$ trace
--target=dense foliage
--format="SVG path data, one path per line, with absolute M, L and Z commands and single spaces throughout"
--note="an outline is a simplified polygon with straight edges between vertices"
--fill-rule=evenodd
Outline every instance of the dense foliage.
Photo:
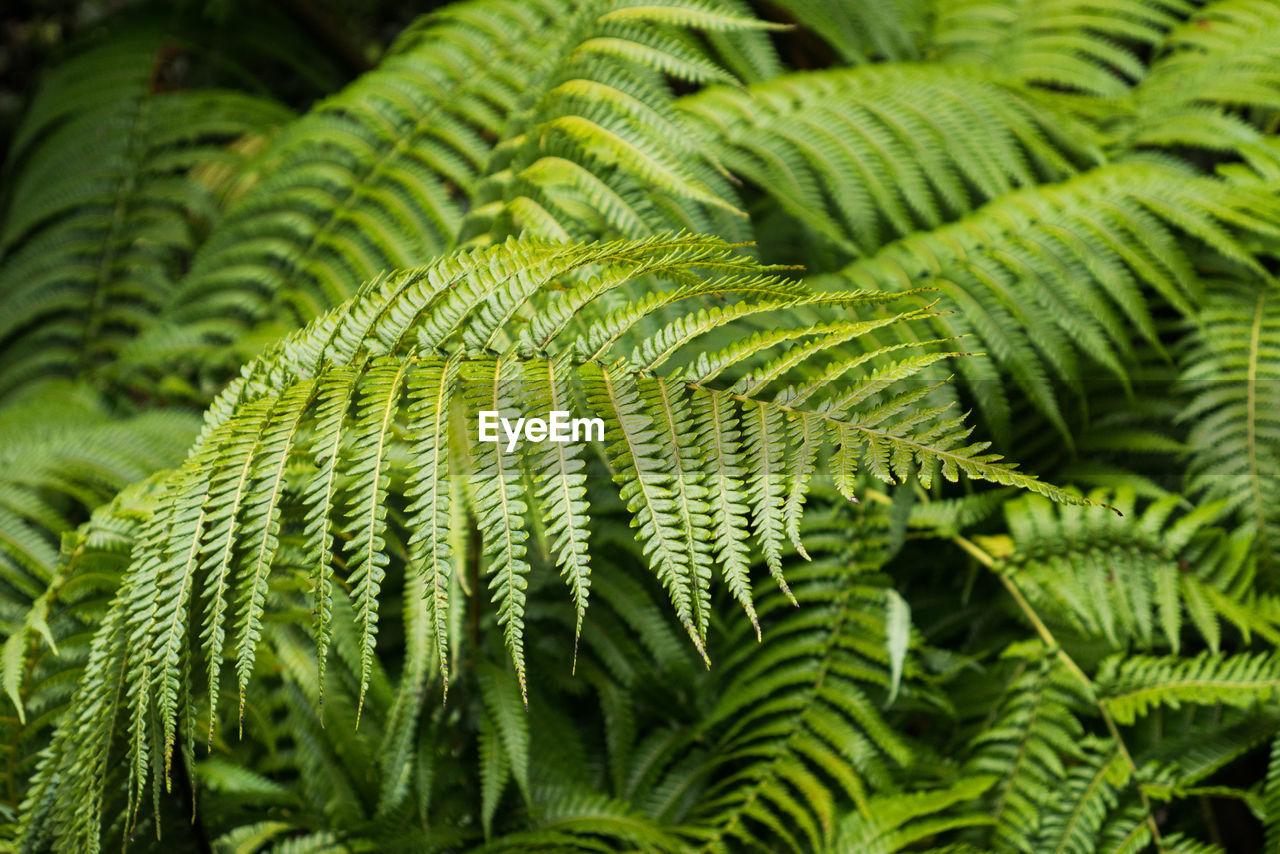
M 1 846 L 16 851 L 456 851 L 1205 852 L 1280 849 L 1280 284 L 1280 1 L 1257 0 L 462 0 L 428 11 L 366 57 L 338 22 L 361 7 L 224 3 L 117 4 L 51 59 L 6 147 L 0 213 L 0 677 Z M 604 419 L 604 442 L 496 444 L 477 440 L 476 416 L 489 409 L 512 417 L 567 409 Z M 360 38 L 374 43 L 385 11 L 367 3 Z

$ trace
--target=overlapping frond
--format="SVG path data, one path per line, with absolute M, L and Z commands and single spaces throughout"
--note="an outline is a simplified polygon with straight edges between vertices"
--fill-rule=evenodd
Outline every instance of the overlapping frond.
M 233 334 L 241 322 L 275 318 L 291 325 L 309 320 L 350 296 L 354 285 L 387 270 L 425 264 L 464 239 L 512 230 L 555 236 L 642 235 L 657 228 L 695 227 L 672 198 L 726 209 L 728 193 L 703 156 L 686 142 L 672 115 L 666 75 L 696 83 L 733 78 L 719 59 L 692 38 L 690 30 L 741 31 L 761 25 L 736 13 L 731 3 L 685 0 L 649 5 L 615 0 L 476 0 L 432 12 L 403 33 L 383 63 L 292 125 L 253 166 L 269 176 L 235 208 L 197 256 L 192 271 L 169 304 L 171 319 L 220 335 Z
M 111 15 L 93 47 L 51 73 L 11 146 L 0 231 L 0 577 L 0 847 L 19 850 L 458 851 L 1218 852 L 1247 847 L 1280 825 L 1280 609 L 1273 547 L 1280 542 L 1272 274 L 1280 237 L 1275 0 L 531 0 L 460 0 L 417 19 L 368 72 L 277 134 L 287 112 L 265 100 L 196 86 L 244 85 L 303 101 L 330 72 L 314 44 L 376 53 L 363 33 L 350 45 L 304 2 L 245 28 L 233 3 L 214 4 L 211 32 L 172 38 L 190 11 Z M 1088 492 L 1056 490 L 1002 462 L 981 438 L 1002 442 Z M 580 419 L 564 444 L 515 431 L 556 413 Z M 45 383 L 51 373 L 89 379 L 96 393 Z M 213 399 L 199 436 L 193 421 L 177 411 Z M 987 436 L 972 437 L 959 409 L 979 410 Z M 91 514 L 126 482 L 176 463 Z M 205 69 L 198 45 L 218 43 L 219 65 Z
M 1041 823 L 1043 806 L 1067 771 L 1068 765 L 1082 757 L 1078 743 L 1085 729 L 1078 718 L 1081 705 L 1080 686 L 1052 657 L 1032 655 L 999 663 L 995 697 L 987 699 L 990 712 L 970 741 L 966 772 L 976 775 L 995 775 L 995 783 L 984 793 L 985 813 L 993 820 L 992 839 L 1003 848 L 1027 850 Z
M 89 511 L 135 481 L 176 463 L 195 435 L 199 422 L 187 414 L 154 412 L 128 418 L 115 418 L 86 390 L 56 384 L 25 390 L 0 411 L 0 508 L 0 610 L 0 635 L 8 636 L 21 621 L 28 606 L 44 592 L 59 563 L 59 538 L 89 516 Z
M 753 840 L 770 839 L 776 851 L 825 850 L 837 834 L 854 832 L 839 826 L 839 817 L 849 809 L 870 814 L 878 807 L 870 793 L 888 784 L 895 771 L 910 762 L 910 744 L 889 726 L 881 706 L 897 691 L 905 705 L 923 703 L 920 671 L 913 657 L 907 657 L 902 685 L 893 685 L 891 591 L 851 555 L 822 555 L 811 564 L 789 573 L 790 595 L 774 590 L 758 604 L 769 644 L 763 654 L 747 642 L 751 628 L 743 624 L 737 652 L 724 661 L 720 697 L 701 723 L 701 741 L 711 741 L 710 751 L 696 763 L 674 766 L 668 786 L 689 776 L 709 779 L 684 822 L 697 851 L 728 851 Z M 865 557 L 873 560 L 878 535 L 868 527 Z M 824 521 L 833 526 L 852 524 L 844 513 L 836 513 Z M 791 597 L 802 607 L 791 611 Z
M 917 230 L 935 228 L 1015 188 L 1064 177 L 1095 155 L 1089 143 L 1091 131 L 1055 102 L 978 70 L 971 71 L 935 65 L 892 64 L 786 76 L 742 90 L 720 87 L 681 100 L 678 106 L 698 123 L 723 166 L 773 199 L 783 210 L 848 257 L 870 254 L 883 244 Z M 770 248 L 769 234 L 761 233 L 761 240 Z
M 1048 792 L 1037 834 L 1028 850 L 1060 852 L 1064 854 L 1089 854 L 1099 849 L 1105 831 L 1121 798 L 1121 792 L 1132 781 L 1131 771 L 1113 742 L 1103 739 L 1085 739 L 1080 746 L 1080 761 L 1067 771 L 1065 780 Z M 1129 835 L 1132 845 L 1142 845 L 1150 840 L 1145 833 L 1135 838 Z M 1131 823 L 1140 830 L 1146 830 L 1140 820 Z
M 1083 394 L 1088 371 L 1105 370 L 1125 381 L 1135 332 L 1160 347 L 1149 293 L 1189 315 L 1203 294 L 1186 243 L 1188 237 L 1245 270 L 1259 267 L 1242 242 L 1251 234 L 1273 235 L 1278 220 L 1275 196 L 1255 188 L 1203 177 L 1172 161 L 1137 161 L 1099 167 L 1060 184 L 1043 185 L 1007 194 L 951 224 L 910 235 L 843 269 L 837 280 L 853 287 L 895 291 L 933 285 L 956 311 L 933 322 L 947 336 L 967 335 L 986 355 L 957 362 L 957 370 L 974 384 L 978 406 L 998 432 L 1007 430 L 1009 412 L 993 366 L 1067 436 L 1055 386 L 1063 383 Z
M 156 492 L 147 481 L 121 491 L 112 502 L 96 510 L 89 522 L 73 533 L 63 533 L 61 561 L 47 575 L 33 576 L 31 586 L 18 591 L 18 600 L 8 598 L 15 591 L 6 591 L 6 622 L 1 630 L 6 637 L 0 662 L 0 683 L 6 696 L 7 711 L 0 715 L 0 754 L 6 771 L 3 786 L 5 815 L 15 818 L 40 755 L 66 708 L 87 657 L 89 641 L 99 619 L 115 595 L 142 521 L 154 510 Z M 0 838 L 13 839 L 13 829 L 8 821 L 0 824 Z M 19 613 L 19 600 L 26 603 Z M 82 444 L 92 450 L 91 441 Z
M 1280 663 L 1273 654 L 1244 654 L 1228 655 L 1207 653 L 1195 658 L 1133 656 L 1113 657 L 1104 662 L 1097 678 L 1105 707 L 1119 724 L 1128 724 L 1160 705 L 1176 709 L 1184 704 L 1223 705 L 1248 708 L 1272 700 L 1280 689 Z
M 1008 643 L 987 676 L 958 688 L 954 698 L 973 726 L 966 771 L 997 776 L 986 798 L 996 850 L 1043 851 L 1139 850 L 1162 835 L 1160 805 L 1213 791 L 1223 797 L 1246 797 L 1239 789 L 1206 785 L 1207 779 L 1263 742 L 1275 729 L 1275 653 L 1240 650 L 1255 638 L 1273 648 L 1278 638 L 1274 599 L 1257 591 L 1249 537 L 1215 527 L 1225 519 L 1222 502 L 1193 507 L 1175 494 L 1139 503 L 1130 489 L 1091 495 L 1111 502 L 1126 514 L 1120 526 L 1086 508 L 1056 508 L 1022 497 L 1005 505 L 1008 535 L 976 535 L 965 547 L 989 568 L 1007 574 L 1005 585 L 1038 637 Z M 1203 719 L 1189 709 L 1175 726 L 1157 710 L 1204 706 Z M 1210 715 L 1218 721 L 1211 739 L 1201 727 Z M 1203 650 L 1198 656 L 1178 654 L 1185 647 Z
M 1186 146 L 1218 150 L 1241 149 L 1264 154 L 1263 132 L 1274 127 L 1274 117 L 1280 108 L 1280 78 L 1275 69 L 1280 60 L 1280 7 L 1269 0 L 1222 0 L 1205 5 L 1167 35 L 1147 75 L 1132 92 L 1135 114 L 1123 141 L 1130 146 Z
M 1103 641 L 1111 648 L 1169 649 L 1177 653 L 1183 644 L 1184 628 L 1193 628 L 1204 643 L 1216 650 L 1221 645 L 1222 623 L 1233 626 L 1247 639 L 1254 631 L 1274 644 L 1279 638 L 1275 601 L 1257 593 L 1251 538 L 1215 527 L 1225 515 L 1222 502 L 1209 503 L 1187 511 L 1185 499 L 1172 494 L 1137 509 L 1131 489 L 1117 492 L 1099 491 L 1091 495 L 1122 510 L 1124 517 L 1090 508 L 1056 508 L 1038 499 L 1019 499 L 1004 505 L 1008 535 L 978 539 L 998 559 L 997 570 L 1012 573 L 1019 588 L 1039 614 L 1079 636 Z
M 802 533 L 813 562 L 788 572 L 789 589 L 774 588 L 759 596 L 758 613 L 744 614 L 728 596 L 714 602 L 725 636 L 712 639 L 717 665 L 709 672 L 686 671 L 660 656 L 661 686 L 615 684 L 633 691 L 634 714 L 618 735 L 610 728 L 610 761 L 623 769 L 617 788 L 643 811 L 667 824 L 682 836 L 684 851 L 731 851 L 748 844 L 780 851 L 830 850 L 836 839 L 856 832 L 842 829 L 842 815 L 873 813 L 886 819 L 872 829 L 904 842 L 895 832 L 917 812 L 896 813 L 875 793 L 885 791 L 912 760 L 912 743 L 893 727 L 894 715 L 928 707 L 939 698 L 931 692 L 921 661 L 921 646 L 901 608 L 901 599 L 877 570 L 886 557 L 886 518 L 865 512 L 819 490 L 821 508 L 804 516 Z M 665 708 L 687 692 L 693 692 L 698 715 L 684 722 Z M 626 591 L 627 599 L 610 603 L 642 616 L 650 604 L 644 595 Z M 655 723 L 647 706 L 655 702 L 662 711 Z M 751 642 L 762 630 L 768 646 L 761 648 Z M 620 713 L 631 709 L 625 693 Z M 617 576 L 602 574 L 611 585 Z M 612 635 L 625 643 L 625 632 Z M 757 561 L 759 575 L 768 567 Z

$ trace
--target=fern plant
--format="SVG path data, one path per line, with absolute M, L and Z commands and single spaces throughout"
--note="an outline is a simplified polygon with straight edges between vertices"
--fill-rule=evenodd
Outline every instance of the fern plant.
M 305 548 L 313 563 L 319 661 L 327 659 L 335 586 L 349 589 L 359 638 L 358 720 L 374 674 L 381 588 L 390 562 L 386 505 L 396 443 L 407 445 L 407 573 L 420 576 L 445 690 L 449 673 L 449 589 L 456 562 L 449 532 L 451 502 L 463 500 L 479 532 L 484 578 L 526 703 L 525 621 L 531 559 L 525 514 L 538 507 L 548 556 L 566 578 L 580 627 L 590 591 L 588 465 L 580 450 L 524 451 L 472 439 L 470 425 L 482 409 L 507 414 L 558 410 L 580 399 L 607 424 L 604 460 L 618 485 L 645 558 L 671 600 L 675 615 L 704 660 L 711 615 L 711 574 L 716 568 L 754 623 L 747 550 L 751 532 L 783 591 L 781 553 L 785 542 L 804 555 L 799 522 L 823 445 L 832 445 L 831 469 L 839 489 L 851 497 L 860 467 L 884 481 L 965 474 L 1070 500 L 1070 496 L 999 463 L 945 410 L 918 407 L 922 391 L 893 389 L 938 355 L 900 358 L 855 378 L 880 352 L 840 353 L 842 342 L 904 316 L 765 330 L 714 348 L 716 337 L 744 319 L 817 302 L 852 309 L 883 299 L 863 293 L 810 292 L 778 279 L 715 239 L 678 237 L 597 245 L 509 243 L 380 280 L 253 362 L 215 404 L 188 462 L 171 476 L 122 584 L 118 627 L 99 633 L 85 679 L 120 668 L 133 696 L 80 694 L 36 786 L 55 785 L 65 761 L 71 768 L 110 754 L 110 741 L 93 743 L 83 735 L 129 708 L 129 791 L 142 792 L 150 773 L 167 780 L 180 725 L 188 729 L 192 672 L 205 672 L 210 720 L 217 714 L 224 650 L 232 645 L 241 716 L 262 633 L 270 571 L 285 527 L 291 463 L 301 453 L 316 467 L 298 493 Z M 102 794 L 92 788 L 48 795 L 68 805 L 50 818 L 68 843 L 91 844 Z M 674 284 L 606 311 L 616 289 L 639 276 L 661 276 Z M 712 294 L 727 301 L 662 321 L 664 309 Z M 334 531 L 343 532 L 345 577 L 332 572 Z M 207 640 L 198 664 L 187 652 L 196 631 Z M 663 374 L 691 348 L 682 370 Z
M 7 148 L 0 213 L 0 657 L 0 848 L 21 851 L 1235 852 L 1274 848 L 1280 819 L 1280 604 L 1275 562 L 1274 293 L 1280 219 L 1276 94 L 1280 9 L 1274 0 L 893 0 L 458 0 L 408 20 L 394 4 L 296 1 L 269 9 L 230 0 L 216 4 L 114 3 L 55 55 Z M 544 442 L 528 425 L 557 412 L 603 425 L 576 442 Z

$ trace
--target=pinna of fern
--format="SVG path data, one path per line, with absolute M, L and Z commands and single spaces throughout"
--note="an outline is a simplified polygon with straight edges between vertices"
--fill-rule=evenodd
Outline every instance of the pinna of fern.
M 147 779 L 167 781 L 180 727 L 190 733 L 192 682 L 207 681 L 210 715 L 216 714 L 224 654 L 232 654 L 242 709 L 266 615 L 268 583 L 283 529 L 300 526 L 312 567 L 321 662 L 327 657 L 332 599 L 339 585 L 350 593 L 359 635 L 360 678 L 356 712 L 369 689 L 388 554 L 387 491 L 397 465 L 411 499 L 409 571 L 422 576 L 443 677 L 448 678 L 448 581 L 455 571 L 447 533 L 452 491 L 441 488 L 457 477 L 483 543 L 484 573 L 522 692 L 526 690 L 524 631 L 526 592 L 534 559 L 523 517 L 532 510 L 545 519 L 551 558 L 568 579 L 580 613 L 591 573 L 582 543 L 590 530 L 583 486 L 596 460 L 571 444 L 548 451 L 474 442 L 468 428 L 477 409 L 549 411 L 580 401 L 607 424 L 605 455 L 645 556 L 697 650 L 705 657 L 713 567 L 749 613 L 753 607 L 743 549 L 753 539 L 781 585 L 780 551 L 788 543 L 803 555 L 799 526 L 810 481 L 828 443 L 834 482 L 847 496 L 860 470 L 882 479 L 970 476 L 1028 488 L 1066 501 L 1082 500 L 1022 474 L 971 444 L 961 418 L 917 404 L 930 390 L 900 385 L 942 354 L 906 355 L 863 373 L 875 353 L 842 350 L 863 331 L 920 316 L 920 312 L 807 326 L 778 325 L 680 360 L 685 349 L 752 317 L 775 316 L 797 305 L 875 306 L 883 294 L 816 292 L 779 278 L 713 237 L 676 236 L 591 245 L 514 241 L 373 282 L 343 305 L 268 350 L 216 401 L 189 459 L 168 477 L 166 507 L 147 523 L 117 599 L 96 636 L 84 680 L 36 781 L 48 811 L 26 829 L 31 840 L 53 830 L 64 844 L 94 845 L 98 838 L 101 775 L 84 770 L 112 753 L 111 720 L 128 718 L 126 746 L 133 816 Z M 671 283 L 636 301 L 610 299 L 619 286 L 642 275 Z M 300 483 L 289 477 L 295 460 L 306 460 L 311 471 Z M 125 676 L 120 696 L 100 677 L 110 671 Z M 411 462 L 398 465 L 395 447 L 406 447 Z M 192 656 L 190 638 L 203 637 L 201 656 Z M 673 316 L 672 305 L 703 307 Z

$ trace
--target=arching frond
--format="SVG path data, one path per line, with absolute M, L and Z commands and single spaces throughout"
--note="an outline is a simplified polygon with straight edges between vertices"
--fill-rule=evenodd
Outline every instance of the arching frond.
M 43 594 L 60 561 L 59 542 L 62 533 L 75 528 L 91 510 L 133 482 L 176 463 L 197 432 L 198 420 L 182 413 L 153 412 L 129 418 L 113 418 L 103 405 L 84 389 L 55 384 L 25 390 L 0 411 L 0 517 L 0 635 L 11 635 L 29 605 Z
M 1061 381 L 1080 390 L 1090 362 L 1124 380 L 1134 332 L 1159 347 L 1159 339 L 1144 289 L 1189 315 L 1201 289 L 1183 241 L 1189 236 L 1236 264 L 1257 268 L 1241 241 L 1251 232 L 1271 235 L 1276 230 L 1277 210 L 1274 198 L 1258 189 L 1201 177 L 1170 161 L 1105 165 L 1060 184 L 1039 186 L 1005 195 L 954 223 L 910 235 L 843 269 L 837 280 L 853 287 L 895 291 L 925 285 L 936 286 L 955 312 L 933 322 L 947 336 L 969 335 L 988 354 L 956 365 L 981 391 L 976 401 L 995 429 L 1005 431 L 1009 415 L 1001 396 L 994 393 L 990 360 L 1066 435 L 1054 384 Z
M 1176 709 L 1185 704 L 1215 705 L 1220 704 L 1246 708 L 1272 700 L 1280 690 L 1280 662 L 1271 654 L 1239 655 L 1205 654 L 1193 659 L 1128 656 L 1110 658 L 1101 666 L 1098 679 L 1105 707 L 1119 723 L 1128 725 L 1160 704 Z
M 701 180 L 712 172 L 673 124 L 665 75 L 695 83 L 732 78 L 689 34 L 688 29 L 741 30 L 761 26 L 717 1 L 641 5 L 611 0 L 475 0 L 427 14 L 402 34 L 384 62 L 289 128 L 253 167 L 270 175 L 234 209 L 198 255 L 191 272 L 170 302 L 170 318 L 224 335 L 226 321 L 273 317 L 292 324 L 309 320 L 350 296 L 353 286 L 386 270 L 425 264 L 455 245 L 467 214 L 464 236 L 503 230 L 495 218 L 535 234 L 646 234 L 657 225 L 676 229 L 697 224 L 663 212 L 654 193 L 724 207 L 731 205 Z
M 1037 611 L 1082 637 L 1104 640 L 1110 648 L 1181 649 L 1184 626 L 1194 627 L 1210 648 L 1218 649 L 1222 632 L 1219 620 L 1232 624 L 1246 637 L 1255 631 L 1272 642 L 1280 641 L 1274 602 L 1255 593 L 1255 570 L 1249 537 L 1231 536 L 1213 526 L 1225 513 L 1220 501 L 1181 513 L 1186 501 L 1176 494 L 1160 498 L 1136 513 L 1133 493 L 1124 489 L 1118 493 L 1096 492 L 1092 497 L 1115 504 L 1125 516 L 1094 512 L 1092 508 L 1055 508 L 1039 500 L 1016 500 L 1004 506 L 1009 537 L 980 538 L 980 542 L 998 558 L 998 570 L 1013 573 L 1020 589 Z
M 467 482 L 467 503 L 482 537 L 484 573 L 523 692 L 526 685 L 523 638 L 529 572 L 524 512 L 539 503 L 525 492 L 521 444 L 492 442 L 470 432 L 481 411 L 520 411 L 521 374 L 556 370 L 545 352 L 567 353 L 576 371 L 558 380 L 605 422 L 604 453 L 645 555 L 699 652 L 707 640 L 714 517 L 731 542 L 746 543 L 741 511 L 723 516 L 706 499 L 714 442 L 731 454 L 736 420 L 759 450 L 746 460 L 754 529 L 769 551 L 788 537 L 800 552 L 799 523 L 810 480 L 828 442 L 834 449 L 832 467 L 846 495 L 860 469 L 881 480 L 977 477 L 1079 501 L 1007 466 L 966 440 L 962 420 L 934 409 L 912 410 L 920 393 L 892 388 L 930 360 L 906 360 L 861 378 L 849 373 L 864 360 L 843 358 L 833 348 L 857 333 L 858 323 L 790 331 L 810 341 L 773 356 L 783 338 L 769 333 L 705 352 L 679 372 L 652 375 L 689 341 L 706 341 L 741 317 L 819 301 L 854 308 L 884 299 L 860 293 L 820 294 L 778 279 L 715 239 L 682 236 L 595 245 L 512 242 L 383 280 L 268 351 L 216 402 L 189 460 L 170 476 L 166 507 L 148 522 L 118 600 L 93 647 L 89 683 L 115 667 L 125 673 L 127 711 L 101 686 L 81 694 L 40 777 L 59 789 L 51 825 L 64 840 L 89 845 L 98 833 L 101 775 L 79 773 L 110 750 L 111 721 L 126 714 L 133 813 L 148 778 L 168 780 L 168 763 L 188 695 L 189 639 L 200 625 L 209 646 L 209 694 L 215 699 L 231 614 L 242 705 L 264 621 L 266 590 L 280 524 L 290 459 L 313 460 L 321 485 L 302 494 L 302 513 L 320 578 L 332 573 L 331 530 L 345 529 L 342 565 L 359 632 L 360 699 L 370 684 L 386 555 L 387 486 L 405 389 L 419 388 L 443 410 L 426 424 L 458 423 L 449 445 L 476 449 L 451 463 Z M 660 274 L 677 284 L 607 314 L 582 313 L 611 289 L 642 274 Z M 653 312 L 712 293 L 730 300 L 663 323 Z M 440 551 L 411 561 L 428 572 L 428 590 L 452 560 Z M 458 392 L 448 401 L 438 393 L 456 363 Z M 429 499 L 420 518 L 430 526 L 441 517 Z M 659 325 L 634 345 L 628 339 L 648 323 Z M 322 601 L 334 595 L 321 583 Z

